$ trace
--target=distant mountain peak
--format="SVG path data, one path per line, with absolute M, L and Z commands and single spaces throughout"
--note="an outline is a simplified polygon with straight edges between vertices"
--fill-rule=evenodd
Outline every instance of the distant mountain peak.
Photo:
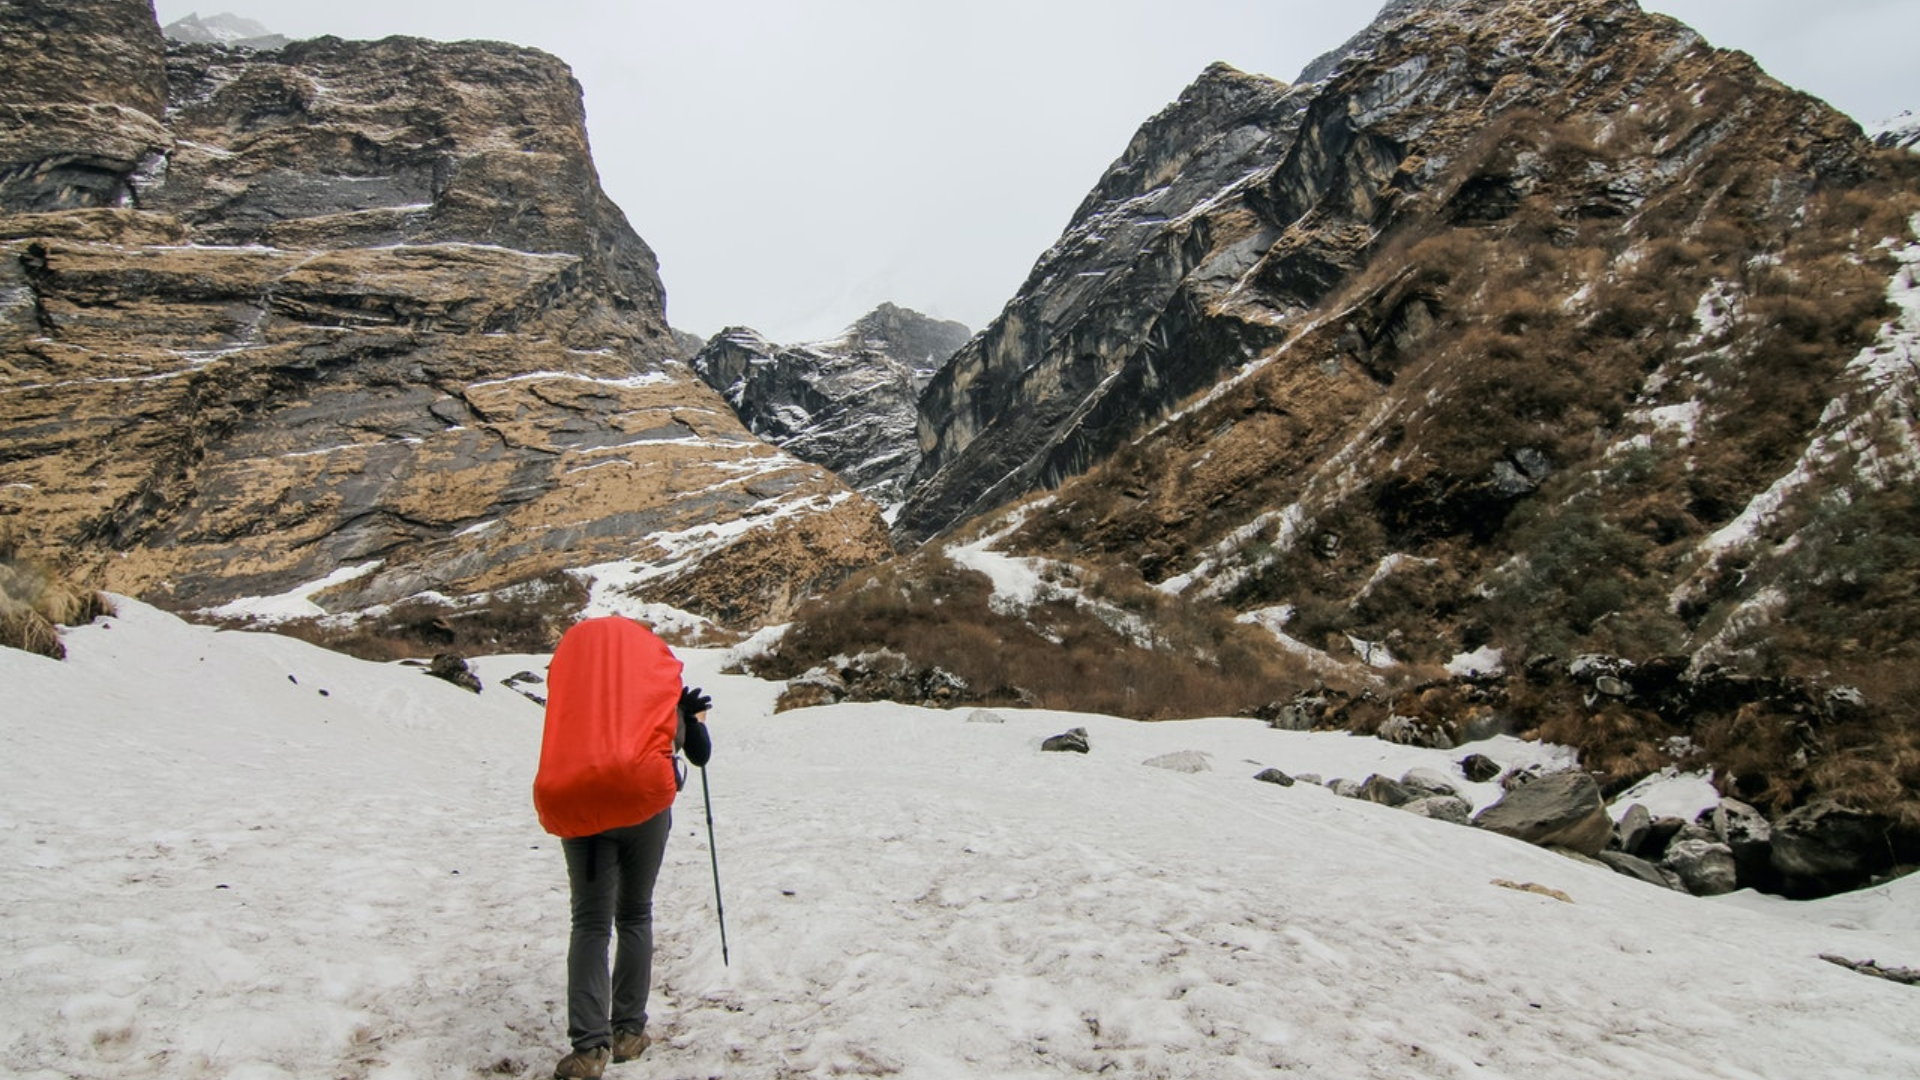
M 905 496 L 905 482 L 919 462 L 916 402 L 927 381 L 972 335 L 962 323 L 939 320 L 886 301 L 830 340 L 781 347 L 750 327 L 730 326 L 714 336 L 691 362 L 696 373 L 724 396 L 752 433 L 805 461 L 826 467 L 883 506 L 897 505 Z
M 1920 153 L 1920 115 L 1912 110 L 1905 110 L 1896 116 L 1867 127 L 1866 133 L 1879 147 L 1905 149 Z
M 290 39 L 275 33 L 259 22 L 229 13 L 223 13 L 203 18 L 196 11 L 161 28 L 163 35 L 169 40 L 190 44 L 212 44 L 227 47 L 257 49 L 276 49 L 288 43 Z

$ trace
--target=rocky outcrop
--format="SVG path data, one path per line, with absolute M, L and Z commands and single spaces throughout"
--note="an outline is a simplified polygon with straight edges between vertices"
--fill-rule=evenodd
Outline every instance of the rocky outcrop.
M 135 177 L 156 168 L 173 141 L 162 123 L 168 100 L 164 45 L 149 4 L 127 0 L 23 0 L 0 8 L 0 52 L 9 75 L 0 86 L 0 206 L 13 211 L 51 211 L 129 204 Z
M 960 323 L 935 320 L 889 303 L 866 315 L 833 340 L 787 347 L 775 345 L 751 329 L 735 327 L 722 331 L 691 360 L 694 370 L 711 386 L 722 393 L 751 432 L 803 460 L 830 469 L 851 486 L 887 507 L 904 499 L 905 486 L 919 462 L 915 433 L 917 401 L 931 376 L 969 339 L 970 332 Z
M 55 61 L 75 71 L 11 80 L 0 220 L 0 528 L 111 589 L 194 610 L 283 593 L 344 613 L 424 594 L 482 599 L 571 571 L 614 590 L 740 623 L 780 617 L 810 588 L 887 550 L 878 511 L 831 476 L 757 441 L 673 353 L 654 256 L 599 187 L 587 146 L 579 88 L 562 62 L 533 50 L 483 43 L 305 41 L 269 53 L 163 43 L 145 2 L 8 4 L 0 44 L 9 71 L 37 72 Z
M 924 539 L 967 517 L 1086 470 L 1143 421 L 1212 383 L 1270 338 L 1255 327 L 1210 326 L 1211 351 L 1192 350 L 1184 337 L 1212 295 L 1231 286 L 1275 237 L 1246 202 L 1263 171 L 1295 136 L 1308 97 L 1279 83 L 1216 64 L 1140 132 L 1078 209 L 1061 239 L 1042 256 L 1002 315 L 943 367 L 922 398 L 918 428 L 922 462 L 896 531 L 909 540 Z

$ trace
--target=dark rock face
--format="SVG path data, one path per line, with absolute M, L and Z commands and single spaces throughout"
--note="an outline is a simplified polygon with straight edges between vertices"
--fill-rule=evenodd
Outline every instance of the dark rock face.
M 923 458 L 897 532 L 920 540 L 977 512 L 1082 471 L 1147 417 L 1213 382 L 1271 336 L 1239 324 L 1206 327 L 1210 350 L 1196 355 L 1187 338 L 1211 298 L 1232 287 L 1276 235 L 1249 211 L 1247 182 L 1286 146 L 1298 128 L 1306 98 L 1278 83 L 1215 64 L 1172 105 L 1144 127 L 1077 211 L 1063 236 L 1040 260 L 1000 317 L 954 357 L 929 386 L 920 407 L 919 442 Z
M 141 0 L 18 0 L 0 7 L 0 52 L 7 75 L 0 88 L 0 205 L 10 210 L 45 211 L 128 205 L 137 173 L 154 167 L 172 143 L 162 123 L 168 100 L 163 43 L 148 2 Z
M 10 73 L 0 100 L 16 119 L 0 136 L 0 527 L 105 587 L 191 610 L 299 589 L 327 611 L 358 610 L 424 593 L 490 597 L 587 567 L 617 565 L 628 594 L 738 623 L 778 617 L 809 589 L 888 550 L 878 511 L 829 475 L 752 439 L 721 400 L 676 359 L 653 254 L 600 189 L 587 144 L 580 90 L 563 62 L 533 50 L 483 43 L 304 41 L 270 53 L 164 43 L 146 2 L 0 6 L 0 60 Z
M 848 484 L 883 505 L 899 504 L 919 459 L 914 433 L 919 395 L 935 372 L 971 335 L 960 323 L 937 320 L 885 303 L 831 341 L 786 347 L 775 345 L 748 328 L 730 328 L 720 333 L 691 360 L 694 370 L 725 397 L 751 432 L 803 460 L 826 467 Z

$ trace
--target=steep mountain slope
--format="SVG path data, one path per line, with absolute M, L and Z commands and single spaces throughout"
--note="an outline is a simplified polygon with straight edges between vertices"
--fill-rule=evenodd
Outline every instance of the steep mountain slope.
M 1440 739 L 1483 724 L 1578 745 L 1612 784 L 1676 763 L 1703 768 L 1774 813 L 1827 792 L 1920 823 L 1920 746 L 1903 724 L 1920 637 L 1916 403 L 1920 173 L 1910 153 L 1876 148 L 1850 119 L 1628 0 L 1392 3 L 1376 23 L 1290 88 L 1215 67 L 1142 131 L 1005 311 L 933 382 L 923 403 L 921 480 L 895 528 L 908 541 L 959 528 L 966 545 L 932 546 L 881 576 L 932 583 L 888 592 L 863 579 L 799 628 L 783 672 L 886 645 L 926 670 L 975 672 L 974 696 L 1065 705 L 1142 670 L 1144 656 L 1182 656 L 1256 708 L 1272 680 L 1246 667 L 1245 627 L 1355 697 L 1310 716 L 1371 730 L 1401 716 Z M 980 595 L 981 618 L 1019 619 L 1062 652 L 1084 689 L 1001 682 L 1014 660 L 950 625 L 956 597 Z M 1017 560 L 1035 581 L 1018 604 L 974 581 L 960 555 L 985 545 Z M 861 617 L 894 595 L 888 621 L 941 629 L 914 637 Z M 1056 489 L 999 516 L 975 516 L 1046 485 Z M 1176 716 L 1181 695 L 1159 695 L 1141 713 Z M 1566 661 L 1585 652 L 1617 654 L 1606 669 Z
M 978 512 L 1078 473 L 1111 451 L 1118 435 L 1218 378 L 1222 364 L 1266 339 L 1222 338 L 1208 357 L 1187 356 L 1182 335 L 1188 301 L 1182 286 L 1228 288 L 1272 239 L 1246 207 L 1245 194 L 1296 135 L 1306 95 L 1217 64 L 1141 131 L 1080 207 L 1062 238 L 1042 257 L 1000 317 L 959 352 L 934 378 L 923 398 L 918 429 L 922 461 L 896 531 L 905 539 L 922 539 Z
M 586 139 L 579 87 L 561 62 L 536 51 L 485 43 L 303 41 L 269 53 L 163 43 L 146 2 L 91 0 L 85 4 L 15 3 L 2 9 L 8 124 L 0 155 L 0 524 L 29 552 L 89 575 L 100 585 L 190 609 L 299 590 L 328 611 L 352 611 L 424 594 L 479 599 L 534 582 L 555 607 L 578 605 L 585 588 L 560 572 L 616 564 L 641 594 L 730 622 L 778 618 L 795 596 L 886 550 L 877 510 L 826 473 L 758 442 L 675 355 L 654 256 L 599 187 Z
M 937 320 L 887 303 L 860 319 L 834 340 L 782 348 L 748 328 L 734 327 L 720 332 L 691 362 L 696 373 L 725 397 L 752 433 L 808 462 L 828 468 L 853 487 L 885 506 L 898 505 L 918 461 L 914 438 L 918 399 L 930 378 L 972 335 L 961 323 Z
M 1510 232 L 1523 209 L 1539 208 L 1562 225 L 1605 223 L 1645 240 L 1658 219 L 1643 212 L 1692 191 L 1694 204 L 1662 223 L 1694 228 L 1760 211 L 1751 236 L 1706 238 L 1709 248 L 1765 244 L 1809 192 L 1858 182 L 1867 150 L 1847 118 L 1774 84 L 1742 56 L 1715 52 L 1683 27 L 1625 4 L 1396 3 L 1343 50 L 1317 62 L 1295 88 L 1215 68 L 1140 132 L 1001 316 L 932 384 L 922 422 L 922 483 L 900 520 L 903 535 L 919 539 L 1036 487 L 1050 487 L 1115 450 L 1142 422 L 1294 336 L 1360 271 L 1396 261 L 1391 241 L 1415 239 L 1441 225 Z M 1421 329 L 1418 300 L 1368 330 L 1400 345 Z M 1766 162 L 1756 143 L 1791 132 L 1780 164 Z M 1736 168 L 1743 183 L 1781 186 L 1767 199 L 1727 187 Z

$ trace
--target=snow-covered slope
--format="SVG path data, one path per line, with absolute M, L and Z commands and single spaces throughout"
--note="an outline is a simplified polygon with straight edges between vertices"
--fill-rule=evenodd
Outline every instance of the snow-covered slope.
M 1098 717 L 1007 711 L 997 718 L 870 704 L 770 715 L 777 686 L 719 674 L 723 653 L 689 652 L 689 679 L 714 691 L 717 753 L 709 774 L 733 963 L 722 967 L 699 790 L 683 798 L 660 889 L 652 1051 L 609 1076 L 898 1076 L 1761 1077 L 1920 1076 L 1915 990 L 1822 963 L 1820 953 L 1920 966 L 1920 879 L 1799 907 L 1745 894 L 1720 903 L 1685 898 L 1506 839 L 1295 786 L 1254 783 L 1260 766 L 1352 776 L 1447 764 L 1449 755 L 1226 719 L 1146 726 Z M 274 636 L 211 632 L 124 600 L 118 616 L 68 633 L 65 664 L 1 649 L 0 946 L 9 973 L 0 983 L 0 1072 L 25 1077 L 545 1076 L 563 1047 L 564 875 L 557 844 L 538 830 L 528 799 L 542 713 L 498 682 L 542 657 L 488 658 L 478 698 L 406 667 L 365 664 Z M 1091 755 L 1038 753 L 1039 739 L 1073 725 L 1089 729 Z M 1204 753 L 1212 769 L 1189 775 L 1143 763 L 1183 749 Z M 1473 748 L 1512 763 L 1539 751 L 1506 740 Z M 1495 880 L 1560 889 L 1572 902 L 1498 886 Z

